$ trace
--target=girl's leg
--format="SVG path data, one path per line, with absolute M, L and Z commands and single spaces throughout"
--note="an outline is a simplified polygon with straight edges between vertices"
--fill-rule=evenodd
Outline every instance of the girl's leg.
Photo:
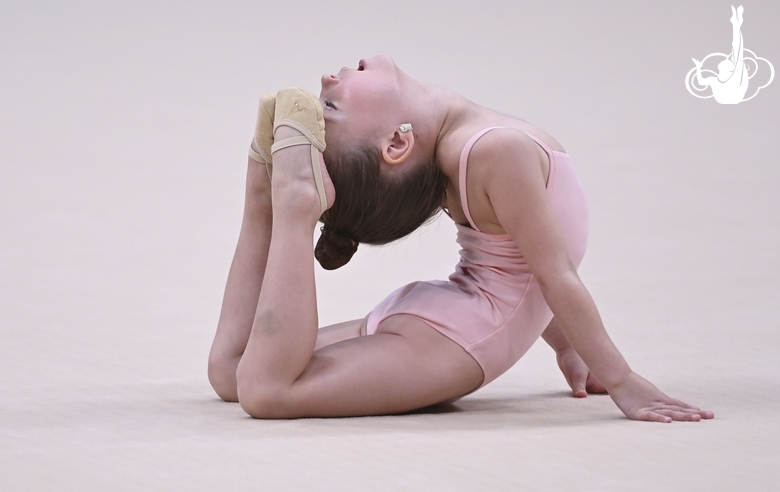
M 319 329 L 315 346 L 315 351 L 328 345 L 349 339 L 365 336 L 366 328 L 366 318 L 348 321 L 328 326 Z
M 246 183 L 244 213 L 238 242 L 229 273 L 216 333 L 209 356 L 208 375 L 213 388 L 220 397 L 227 401 L 237 401 L 236 378 L 236 368 L 245 349 L 254 318 L 266 266 L 272 226 L 271 185 L 264 165 L 249 158 Z
M 571 345 L 554 316 L 543 333 L 542 338 L 555 350 L 558 366 L 572 390 L 573 396 L 580 398 L 586 397 L 589 393 L 604 394 L 608 391 L 591 375 L 587 366 Z
M 238 398 L 242 406 L 250 415 L 260 418 L 290 418 L 308 416 L 343 416 L 394 413 L 411 410 L 463 395 L 477 387 L 482 381 L 482 372 L 477 362 L 459 346 L 420 320 L 410 316 L 396 316 L 384 321 L 376 334 L 335 343 L 314 352 L 317 336 L 317 314 L 312 236 L 319 213 L 319 202 L 312 178 L 309 149 L 304 146 L 284 149 L 274 154 L 273 195 L 273 227 L 266 271 L 250 336 L 237 370 Z M 299 134 L 291 128 L 280 127 L 275 137 L 277 141 Z M 332 203 L 334 196 L 332 185 L 326 177 L 327 202 Z
M 246 184 L 244 214 L 238 242 L 229 273 L 216 333 L 209 356 L 208 373 L 209 380 L 217 394 L 226 401 L 237 402 L 236 371 L 239 361 L 245 350 L 254 319 L 266 267 L 272 228 L 271 185 L 265 165 L 250 158 L 248 162 Z M 354 320 L 323 328 L 318 331 L 317 348 L 360 335 L 364 320 Z

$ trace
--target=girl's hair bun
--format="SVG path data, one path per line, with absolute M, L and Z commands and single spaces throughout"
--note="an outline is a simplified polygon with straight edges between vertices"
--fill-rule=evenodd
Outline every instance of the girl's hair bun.
M 356 251 L 359 243 L 350 238 L 340 234 L 325 224 L 321 229 L 321 235 L 316 245 L 314 252 L 315 257 L 322 267 L 327 270 L 334 270 L 348 263 Z

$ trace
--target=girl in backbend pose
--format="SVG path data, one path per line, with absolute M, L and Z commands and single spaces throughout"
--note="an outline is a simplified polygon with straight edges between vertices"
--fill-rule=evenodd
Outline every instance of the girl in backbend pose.
M 358 67 L 323 76 L 320 100 L 298 89 L 287 89 L 263 98 L 247 172 L 244 218 L 225 293 L 220 319 L 209 359 L 209 378 L 217 394 L 227 401 L 238 401 L 246 412 L 257 418 L 327 417 L 394 414 L 458 399 L 488 383 L 510 368 L 541 335 L 556 351 L 558 362 L 575 396 L 606 391 L 628 418 L 664 422 L 713 418 L 713 414 L 667 396 L 632 370 L 607 335 L 595 304 L 577 274 L 587 239 L 587 210 L 583 191 L 569 157 L 553 137 L 525 121 L 478 106 L 452 91 L 411 79 L 385 55 L 361 61 Z M 462 258 L 448 281 L 416 282 L 394 292 L 363 319 L 318 329 L 314 271 L 315 256 L 325 268 L 336 268 L 347 262 L 359 243 L 383 244 L 405 236 L 442 209 L 456 222 Z M 312 233 L 319 219 L 324 223 L 322 235 L 313 253 Z

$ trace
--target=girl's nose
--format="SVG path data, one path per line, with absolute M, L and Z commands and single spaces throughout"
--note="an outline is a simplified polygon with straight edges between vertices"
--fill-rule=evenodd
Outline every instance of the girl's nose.
M 329 86 L 333 85 L 338 82 L 339 79 L 337 75 L 331 74 L 326 74 L 322 76 L 321 81 L 322 86 Z

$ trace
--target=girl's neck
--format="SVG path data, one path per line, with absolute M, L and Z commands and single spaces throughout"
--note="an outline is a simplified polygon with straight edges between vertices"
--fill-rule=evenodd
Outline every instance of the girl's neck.
M 415 116 L 414 128 L 415 132 L 415 145 L 419 147 L 420 155 L 435 156 L 439 166 L 450 180 L 457 179 L 458 171 L 458 161 L 457 157 L 465 141 L 461 142 L 463 134 L 469 131 L 468 127 L 473 121 L 484 119 L 486 109 L 469 100 L 452 90 L 442 87 L 415 81 L 417 86 L 410 100 Z
M 414 121 L 415 145 L 420 147 L 421 154 L 434 155 L 441 146 L 447 144 L 449 136 L 464 125 L 484 109 L 450 89 L 417 81 L 412 79 L 408 92 L 409 110 L 415 115 Z

